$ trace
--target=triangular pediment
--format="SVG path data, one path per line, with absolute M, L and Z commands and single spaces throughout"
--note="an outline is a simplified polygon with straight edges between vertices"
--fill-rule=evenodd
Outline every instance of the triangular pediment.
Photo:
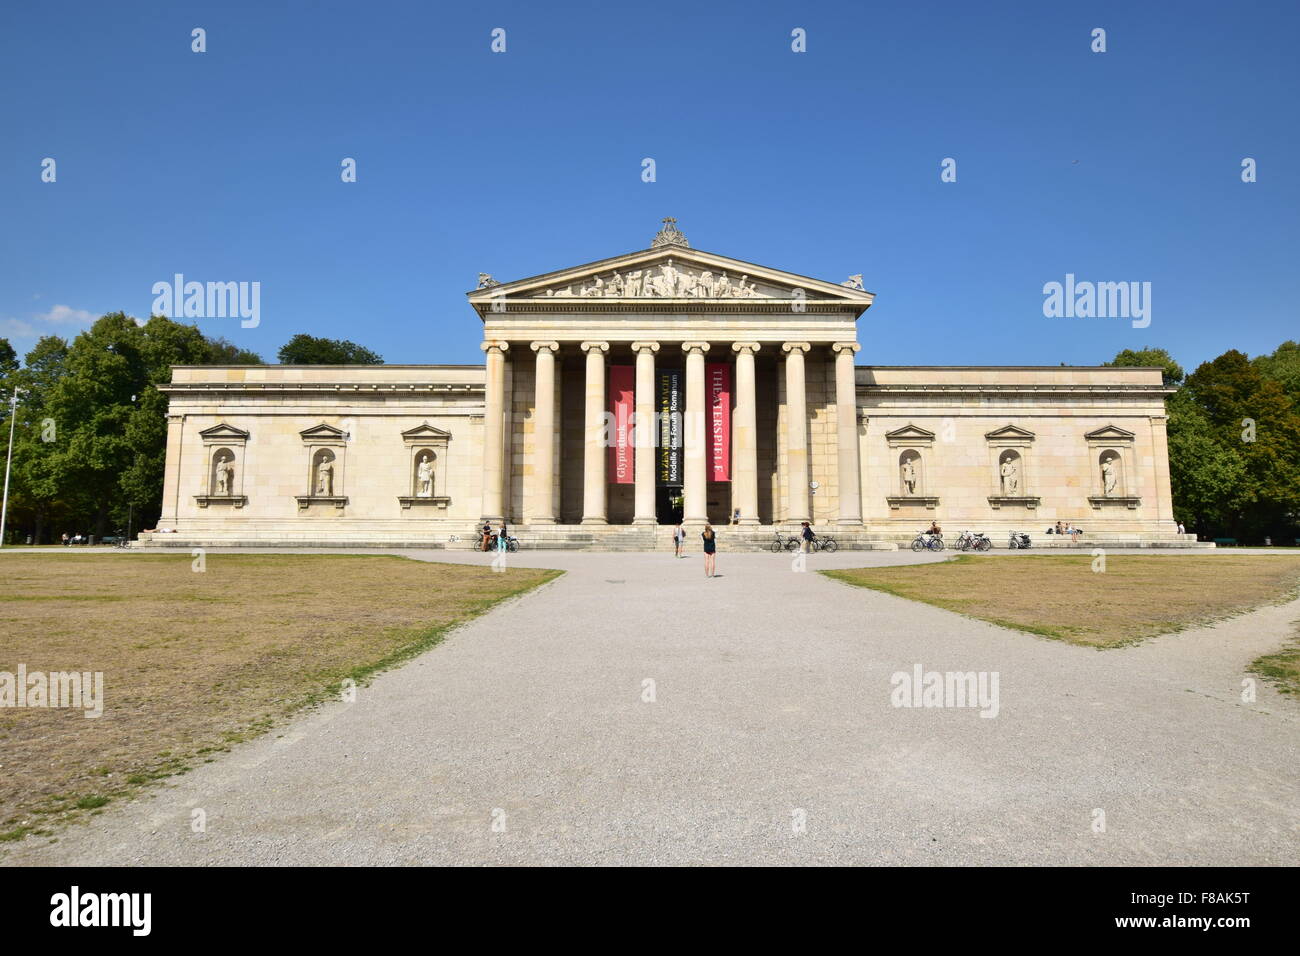
M 498 282 L 485 274 L 481 279 L 481 288 L 467 294 L 472 304 L 481 309 L 490 309 L 492 301 L 503 296 L 513 301 L 521 299 L 567 302 L 599 300 L 676 302 L 789 300 L 799 293 L 810 301 L 839 302 L 866 309 L 875 295 L 860 288 L 860 275 L 844 283 L 825 281 L 678 245 L 670 244 L 510 282 Z
M 936 433 L 910 423 L 906 425 L 886 433 L 885 438 L 891 442 L 904 441 L 933 441 Z
M 322 423 L 300 431 L 300 436 L 305 440 L 337 440 L 341 441 L 346 439 L 346 433 L 342 430 L 326 423 Z
M 1109 423 L 1108 425 L 1085 434 L 1085 439 L 1092 441 L 1130 441 L 1135 437 L 1135 433 Z
M 202 430 L 198 433 L 204 441 L 246 441 L 249 436 L 249 432 L 235 427 L 224 422 Z
M 401 434 L 404 440 L 408 442 L 447 442 L 451 437 L 450 433 L 424 422 L 420 425 L 404 430 Z
M 1034 433 L 1009 423 L 1008 425 L 985 434 L 986 440 L 1015 439 L 1033 440 L 1035 436 Z

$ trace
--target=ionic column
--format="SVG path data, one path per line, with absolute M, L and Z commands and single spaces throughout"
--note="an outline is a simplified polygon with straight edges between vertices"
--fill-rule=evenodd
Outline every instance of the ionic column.
M 607 525 L 607 497 L 606 474 L 607 449 L 605 443 L 606 384 L 605 377 L 605 353 L 609 347 L 608 342 L 582 342 L 581 347 L 586 357 L 583 512 L 581 524 Z
M 704 342 L 684 342 L 681 347 L 686 354 L 686 405 L 684 423 L 685 460 L 684 465 L 684 498 L 683 521 L 702 524 L 707 522 L 707 478 L 705 449 L 707 445 L 705 424 L 706 416 L 705 355 L 710 345 Z
M 861 348 L 857 342 L 839 342 L 832 345 L 835 356 L 835 371 L 838 449 L 838 493 L 839 509 L 838 524 L 844 526 L 862 525 L 861 495 L 855 371 L 855 353 Z
M 809 489 L 810 475 L 809 468 L 804 354 L 812 348 L 808 342 L 787 342 L 781 346 L 786 355 L 786 380 L 787 438 L 786 447 L 788 491 L 786 520 L 792 522 L 810 521 Z
M 498 522 L 504 518 L 503 501 L 504 462 L 505 366 L 505 353 L 510 345 L 503 341 L 487 341 L 480 345 L 486 353 L 485 403 L 482 497 L 482 519 Z
M 632 348 L 636 356 L 634 469 L 635 497 L 634 524 L 657 525 L 655 475 L 655 435 L 654 420 L 655 398 L 655 354 L 660 347 L 658 342 L 633 342 Z
M 733 421 L 734 428 L 733 445 L 734 468 L 732 509 L 740 509 L 740 525 L 755 525 L 759 523 L 758 508 L 757 437 L 755 355 L 760 349 L 759 343 L 743 343 L 733 343 L 732 348 L 736 353 L 736 404 Z
M 531 484 L 528 491 L 529 506 L 526 510 L 528 521 L 538 524 L 554 524 L 556 519 L 554 511 L 554 444 L 555 422 L 555 354 L 559 347 L 557 342 L 538 341 L 530 344 L 536 354 L 535 365 L 535 394 Z

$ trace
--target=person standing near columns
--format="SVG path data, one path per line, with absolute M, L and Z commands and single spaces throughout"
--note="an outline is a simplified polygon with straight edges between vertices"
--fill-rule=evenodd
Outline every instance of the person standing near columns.
M 760 349 L 760 343 L 733 342 L 732 348 L 736 355 L 736 403 L 733 422 L 734 427 L 733 446 L 734 465 L 733 490 L 733 511 L 739 511 L 739 525 L 755 525 L 759 524 L 758 507 L 757 436 L 755 355 Z
M 655 397 L 655 354 L 660 347 L 658 342 L 632 342 L 632 349 L 636 356 L 634 447 L 634 490 L 635 502 L 633 523 L 637 525 L 656 525 L 655 446 L 656 431 L 654 425 Z
M 606 403 L 605 354 L 609 347 L 608 342 L 581 342 L 581 348 L 586 355 L 583 511 L 582 525 L 603 525 L 608 523 L 607 508 L 605 423 Z
M 857 342 L 839 342 L 832 345 L 835 356 L 836 412 L 837 416 L 839 526 L 860 526 L 862 522 L 859 447 L 857 421 L 855 354 L 861 347 Z
M 500 520 L 504 517 L 503 502 L 504 473 L 505 355 L 510 345 L 503 341 L 486 341 L 480 345 L 486 354 L 484 439 L 483 456 L 482 509 L 484 521 Z
M 701 524 L 708 522 L 707 503 L 706 433 L 705 426 L 706 412 L 705 355 L 710 346 L 705 342 L 684 342 L 681 347 L 686 354 L 686 408 L 684 422 L 685 461 L 684 466 L 684 523 L 689 524 Z
M 786 444 L 788 495 L 786 521 L 791 522 L 810 522 L 808 438 L 804 355 L 812 348 L 808 342 L 787 342 L 781 346 L 786 355 L 786 378 L 787 440 Z
M 538 341 L 530 343 L 535 355 L 535 397 L 532 460 L 533 465 L 527 520 L 536 524 L 554 524 L 556 519 L 554 511 L 554 444 L 555 422 L 555 354 L 559 347 L 557 342 Z

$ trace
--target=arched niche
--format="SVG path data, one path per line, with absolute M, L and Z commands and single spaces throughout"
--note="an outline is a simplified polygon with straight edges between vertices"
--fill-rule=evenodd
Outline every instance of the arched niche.
M 413 456 L 412 471 L 411 496 L 418 498 L 432 498 L 436 496 L 438 485 L 438 453 L 431 447 L 417 448 Z
M 333 498 L 338 496 L 338 473 L 337 456 L 331 448 L 318 448 L 311 457 L 311 473 L 310 478 L 311 496 L 321 498 Z
M 1105 497 L 1115 497 L 1125 495 L 1126 484 L 1125 479 L 1125 463 L 1122 451 L 1114 448 L 1108 448 L 1101 451 L 1098 456 L 1096 465 L 1101 485 L 1101 495 Z
M 236 455 L 230 447 L 219 446 L 211 454 L 209 464 L 208 495 L 214 497 L 231 497 L 235 495 L 236 483 Z
M 1025 478 L 1024 459 L 1018 450 L 1009 448 L 1001 451 L 998 457 L 998 485 L 1001 496 L 1008 498 L 1024 497 Z
M 924 496 L 926 485 L 924 473 L 924 462 L 921 452 L 914 448 L 906 448 L 898 454 L 899 495 L 905 497 Z

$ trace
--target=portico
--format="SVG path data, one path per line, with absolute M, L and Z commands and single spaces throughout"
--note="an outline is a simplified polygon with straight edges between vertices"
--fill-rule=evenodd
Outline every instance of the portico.
M 671 220 L 647 250 L 508 284 L 485 275 L 469 299 L 482 318 L 487 355 L 483 519 L 531 524 L 634 524 L 728 522 L 737 511 L 741 525 L 812 520 L 814 491 L 833 498 L 834 522 L 847 527 L 862 526 L 853 356 L 857 352 L 856 321 L 874 298 L 854 280 L 838 285 L 692 249 Z M 617 377 L 632 384 L 624 434 L 610 382 Z M 813 483 L 813 448 L 838 469 L 841 481 Z M 658 385 L 663 374 L 680 376 L 680 401 L 666 403 Z M 807 364 L 817 364 L 817 392 L 809 402 Z M 573 376 L 581 376 L 581 408 L 574 401 Z M 832 436 L 822 433 L 827 410 L 836 422 Z M 631 467 L 611 474 L 611 463 L 631 458 Z M 567 441 L 580 421 L 581 447 Z M 511 469 L 503 468 L 498 449 L 513 460 Z

